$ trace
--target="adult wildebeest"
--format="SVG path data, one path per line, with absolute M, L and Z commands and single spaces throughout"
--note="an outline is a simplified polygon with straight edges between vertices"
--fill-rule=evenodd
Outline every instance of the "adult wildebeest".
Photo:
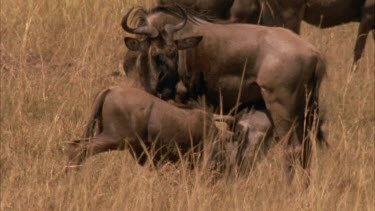
M 325 63 L 319 51 L 313 46 L 288 30 L 281 28 L 275 28 L 244 24 L 215 24 L 187 15 L 181 7 L 156 7 L 149 11 L 137 12 L 145 25 L 134 28 L 129 27 L 127 23 L 131 10 L 123 17 L 122 26 L 125 31 L 133 34 L 144 35 L 143 39 L 125 37 L 125 44 L 132 51 L 138 51 L 139 68 L 138 73 L 142 75 L 143 83 L 150 92 L 160 96 L 164 99 L 174 98 L 176 83 L 181 79 L 187 88 L 190 97 L 195 98 L 200 95 L 205 95 L 208 103 L 217 107 L 221 106 L 224 112 L 229 112 L 239 104 L 243 106 L 264 100 L 267 110 L 270 114 L 276 135 L 286 141 L 287 171 L 291 180 L 293 173 L 292 162 L 301 157 L 303 168 L 309 167 L 308 150 L 301 146 L 310 146 L 307 135 L 312 128 L 314 120 L 314 113 L 318 112 L 318 100 L 320 83 L 325 73 Z
M 139 89 L 131 88 L 125 88 L 117 86 L 103 90 L 98 95 L 95 100 L 92 113 L 87 126 L 84 139 L 69 142 L 69 159 L 68 166 L 78 166 L 89 156 L 110 150 L 121 150 L 128 149 L 139 164 L 143 165 L 149 157 L 153 163 L 157 164 L 161 161 L 170 161 L 174 162 L 179 160 L 180 156 L 185 154 L 191 150 L 198 150 L 203 144 L 203 137 L 214 139 L 220 137 L 225 138 L 230 137 L 230 133 L 220 133 L 213 123 L 212 116 L 202 110 L 194 109 L 182 109 L 172 105 Z M 96 124 L 98 125 L 98 134 L 94 136 Z

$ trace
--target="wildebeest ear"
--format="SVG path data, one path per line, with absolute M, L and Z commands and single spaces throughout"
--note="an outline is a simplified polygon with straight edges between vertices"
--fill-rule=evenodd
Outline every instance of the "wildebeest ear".
M 195 47 L 200 43 L 203 38 L 202 36 L 194 36 L 196 37 L 191 37 L 183 39 L 177 40 L 175 40 L 177 47 L 180 50 L 182 50 Z
M 147 46 L 147 42 L 145 41 L 139 41 L 138 39 L 127 37 L 125 37 L 124 40 L 125 44 L 129 50 L 134 51 L 142 51 L 146 50 Z

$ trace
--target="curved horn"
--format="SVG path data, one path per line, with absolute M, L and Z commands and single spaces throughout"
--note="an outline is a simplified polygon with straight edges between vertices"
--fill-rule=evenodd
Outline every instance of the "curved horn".
M 175 25 L 169 24 L 168 23 L 165 27 L 165 31 L 169 34 L 173 34 L 173 33 L 178 31 L 182 29 L 186 24 L 188 19 L 186 12 L 181 6 L 177 5 L 176 7 L 179 11 L 182 16 L 182 18 L 183 20 L 179 23 Z
M 134 9 L 134 6 L 133 8 L 129 10 L 127 14 L 123 17 L 121 24 L 122 28 L 127 32 L 133 34 L 145 35 L 149 37 L 154 38 L 158 36 L 159 34 L 158 30 L 156 28 L 149 26 L 144 26 L 136 28 L 132 28 L 128 26 L 127 22 L 130 15 Z

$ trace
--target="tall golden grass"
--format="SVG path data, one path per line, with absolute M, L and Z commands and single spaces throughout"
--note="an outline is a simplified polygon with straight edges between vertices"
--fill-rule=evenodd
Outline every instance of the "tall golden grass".
M 65 141 L 81 136 L 85 122 L 89 115 L 94 95 L 102 88 L 117 84 L 124 83 L 124 75 L 117 77 L 110 75 L 115 71 L 122 72 L 120 64 L 125 51 L 120 23 L 123 14 L 133 5 L 140 3 L 135 0 L 118 1 L 86 0 L 1 0 L 1 73 L 1 117 L 0 190 L 1 210 L 213 210 L 374 210 L 374 115 L 375 50 L 373 39 L 368 39 L 366 50 L 357 72 L 351 72 L 352 53 L 358 24 L 349 24 L 325 30 L 303 25 L 302 36 L 317 46 L 326 56 L 328 64 L 328 76 L 321 89 L 322 103 L 327 113 L 330 149 L 315 152 L 312 168 L 312 183 L 308 189 L 301 188 L 298 182 L 301 177 L 297 176 L 293 185 L 283 183 L 282 150 L 276 147 L 256 167 L 252 174 L 234 179 L 220 180 L 214 184 L 203 178 L 200 171 L 188 171 L 180 166 L 169 165 L 156 171 L 137 165 L 127 152 L 104 153 L 89 159 L 79 173 L 61 176 L 67 158 Z

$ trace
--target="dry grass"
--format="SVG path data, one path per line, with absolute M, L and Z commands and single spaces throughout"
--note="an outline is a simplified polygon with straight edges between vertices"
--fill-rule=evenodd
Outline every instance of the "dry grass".
M 64 141 L 80 136 L 90 111 L 93 95 L 101 89 L 110 85 L 123 83 L 122 77 L 112 77 L 111 72 L 120 70 L 119 64 L 124 53 L 123 36 L 119 23 L 124 12 L 134 3 L 130 0 L 123 1 L 65 0 L 1 0 L 1 135 L 0 172 L 1 210 L 45 210 L 49 209 L 66 210 L 230 210 L 374 210 L 374 93 L 374 40 L 369 39 L 365 53 L 357 73 L 350 72 L 355 35 L 358 24 L 351 24 L 325 30 L 303 25 L 303 36 L 317 46 L 326 55 L 328 63 L 328 78 L 322 89 L 322 97 L 328 118 L 329 141 L 332 147 L 328 150 L 319 150 L 315 155 L 313 167 L 313 180 L 309 189 L 302 189 L 298 184 L 298 177 L 293 185 L 288 186 L 281 181 L 283 175 L 280 149 L 273 149 L 267 158 L 260 163 L 252 175 L 229 181 L 223 180 L 213 185 L 201 177 L 199 171 L 190 172 L 179 166 L 168 166 L 156 172 L 137 165 L 127 152 L 105 153 L 88 160 L 80 173 L 59 177 L 66 160 Z

